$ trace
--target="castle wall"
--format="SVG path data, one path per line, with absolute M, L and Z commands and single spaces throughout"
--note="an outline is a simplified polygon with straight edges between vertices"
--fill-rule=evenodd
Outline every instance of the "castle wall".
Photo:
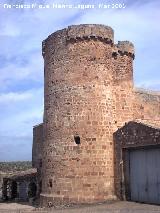
M 42 123 L 38 125 L 33 127 L 33 139 L 32 154 L 32 167 L 34 168 L 41 169 L 42 158 L 42 154 L 43 138 L 43 123 Z
M 133 106 L 134 120 L 141 120 L 144 122 L 142 123 L 147 123 L 151 125 L 153 124 L 154 125 L 160 126 L 160 93 L 156 92 L 135 89 L 134 92 L 134 104 Z

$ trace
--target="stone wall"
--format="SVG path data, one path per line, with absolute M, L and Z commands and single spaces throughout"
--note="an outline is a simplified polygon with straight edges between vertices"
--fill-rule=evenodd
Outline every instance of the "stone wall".
M 43 141 L 43 125 L 41 122 L 41 124 L 34 126 L 33 131 L 33 139 L 32 154 L 32 167 L 35 168 L 40 169 L 42 166 L 42 157 Z
M 3 188 L 3 179 L 6 175 L 6 173 L 2 172 L 0 172 L 0 202 L 2 199 L 3 192 L 2 194 Z
M 11 200 L 14 201 L 28 201 L 29 199 L 30 198 L 35 197 L 39 197 L 39 187 L 37 174 L 37 170 L 35 169 L 29 169 L 25 171 L 15 172 L 11 173 L 4 176 L 3 179 L 2 195 L 3 201 Z
M 3 180 L 4 178 L 12 175 L 16 172 L 22 172 L 32 168 L 32 162 L 30 161 L 18 161 L 16 162 L 0 162 L 0 201 L 2 198 L 2 192 Z
M 133 105 L 134 120 L 143 120 L 143 123 L 147 123 L 151 125 L 153 125 L 160 126 L 160 92 L 156 92 L 137 89 L 135 89 L 134 92 L 134 107 Z

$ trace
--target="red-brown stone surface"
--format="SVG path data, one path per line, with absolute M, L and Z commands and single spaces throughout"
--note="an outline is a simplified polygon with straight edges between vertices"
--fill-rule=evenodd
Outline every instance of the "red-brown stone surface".
M 160 99 L 157 95 L 152 102 L 152 99 L 145 101 L 142 93 L 133 89 L 133 70 L 134 48 L 132 43 L 127 41 L 122 41 L 114 45 L 113 30 L 109 27 L 101 25 L 75 25 L 56 32 L 49 36 L 43 43 L 44 70 L 45 82 L 43 135 L 44 139 L 42 159 L 42 183 L 41 204 L 44 206 L 51 206 L 58 203 L 82 203 L 102 201 L 111 199 L 115 199 L 114 178 L 114 158 L 113 133 L 126 122 L 139 119 L 151 119 L 158 123 L 160 111 Z

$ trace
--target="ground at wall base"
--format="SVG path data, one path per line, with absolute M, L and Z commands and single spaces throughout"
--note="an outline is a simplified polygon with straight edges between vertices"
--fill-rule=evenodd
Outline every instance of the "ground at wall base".
M 25 213 L 29 212 L 46 213 L 50 212 L 51 213 L 75 213 L 73 212 L 80 213 L 156 213 L 160 212 L 160 206 L 151 205 L 125 201 L 116 201 L 118 202 L 110 203 L 104 203 L 88 205 L 87 204 L 78 206 L 74 206 L 69 208 L 59 209 L 48 209 L 42 208 L 44 209 L 39 208 L 35 208 L 28 205 L 24 205 L 15 203 L 5 204 L 0 203 L 0 212 L 3 213 Z

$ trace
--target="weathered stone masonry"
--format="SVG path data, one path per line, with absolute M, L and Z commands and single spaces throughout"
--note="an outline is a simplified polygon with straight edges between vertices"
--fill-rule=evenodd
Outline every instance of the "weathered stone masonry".
M 44 121 L 42 126 L 43 131 L 42 174 L 42 182 L 41 205 L 46 206 L 51 206 L 55 204 L 68 203 L 82 203 L 95 202 L 115 199 L 115 189 L 114 154 L 113 133 L 126 122 L 138 119 L 143 119 L 147 120 L 153 116 L 156 123 L 160 112 L 159 105 L 160 100 L 158 94 L 154 104 L 148 103 L 146 111 L 146 104 L 143 96 L 133 89 L 133 70 L 134 48 L 133 43 L 126 41 L 122 41 L 114 45 L 114 34 L 112 28 L 102 25 L 75 25 L 51 34 L 43 43 L 44 71 L 45 80 L 44 99 Z M 147 119 L 148 112 L 150 115 Z
M 42 162 L 42 153 L 43 137 L 43 124 L 40 124 L 33 127 L 33 138 L 32 153 L 32 167 L 37 168 L 39 170 L 41 170 Z

